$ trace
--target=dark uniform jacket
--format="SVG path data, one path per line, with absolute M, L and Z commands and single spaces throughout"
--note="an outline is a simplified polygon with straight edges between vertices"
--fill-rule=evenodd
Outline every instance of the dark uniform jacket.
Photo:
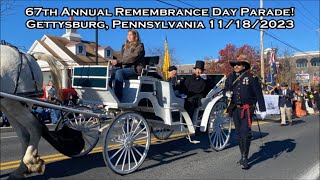
M 287 107 L 292 107 L 292 99 L 294 98 L 293 91 L 292 91 L 288 89 L 287 88 L 286 93 L 284 96 L 283 91 L 284 90 L 279 90 L 279 107 L 284 107 L 285 104 L 286 106 Z
M 249 104 L 250 105 L 255 105 L 257 101 L 259 105 L 259 111 L 264 112 L 262 111 L 266 111 L 266 109 L 264 99 L 262 92 L 261 86 L 259 82 L 257 77 L 253 76 L 254 75 L 246 71 L 241 78 L 237 80 L 237 82 L 232 85 L 233 83 L 237 78 L 237 76 L 235 72 L 234 72 L 230 75 L 228 77 L 225 84 L 225 91 L 232 91 L 233 93 L 232 100 L 232 104 L 239 105 Z

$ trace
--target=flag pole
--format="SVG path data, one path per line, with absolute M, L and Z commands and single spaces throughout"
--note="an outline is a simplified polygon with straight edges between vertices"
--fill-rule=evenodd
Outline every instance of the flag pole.
M 95 32 L 95 37 L 96 51 L 95 53 L 96 65 L 98 65 L 98 27 L 96 27 Z M 98 22 L 98 16 L 96 16 L 96 22 Z

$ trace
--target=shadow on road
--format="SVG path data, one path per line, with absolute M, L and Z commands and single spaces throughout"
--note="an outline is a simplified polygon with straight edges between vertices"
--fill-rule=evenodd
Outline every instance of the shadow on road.
M 252 155 L 249 159 L 250 165 L 252 166 L 266 160 L 271 159 L 275 159 L 283 153 L 287 153 L 291 152 L 295 149 L 296 145 L 295 140 L 293 139 L 285 139 L 287 140 L 277 141 L 273 141 L 265 143 L 264 145 L 260 147 L 260 150 Z
M 306 123 L 306 121 L 299 119 L 293 119 L 292 123 L 294 124 L 292 125 L 297 125 L 302 123 Z
M 196 155 L 198 153 L 193 150 L 201 149 L 205 152 L 209 153 L 214 152 L 209 143 L 207 134 L 202 134 L 197 136 L 192 136 L 192 140 L 198 140 L 202 143 L 196 144 L 191 144 L 186 138 L 182 138 L 173 140 L 167 142 L 156 144 L 152 144 L 148 153 L 148 155 L 141 167 L 134 172 L 138 172 L 153 168 L 159 166 L 167 164 L 185 158 Z M 27 179 L 41 179 L 60 178 L 64 177 L 65 178 L 87 171 L 91 169 L 102 167 L 105 168 L 106 173 L 113 173 L 111 169 L 106 166 L 104 162 L 102 153 L 93 153 L 95 154 L 90 154 L 84 157 L 69 159 L 64 160 L 51 163 L 46 165 L 46 170 L 44 175 L 33 176 Z M 238 141 L 236 135 L 234 131 L 232 131 L 229 143 L 225 149 L 228 149 L 238 145 Z M 254 140 L 259 139 L 259 132 L 254 132 Z M 262 137 L 268 136 L 268 133 L 262 133 Z M 119 178 L 126 176 L 119 176 Z

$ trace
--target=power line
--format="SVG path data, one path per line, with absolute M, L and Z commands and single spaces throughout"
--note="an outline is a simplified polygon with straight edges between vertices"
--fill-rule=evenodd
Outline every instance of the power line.
M 320 20 L 316 17 L 306 8 L 305 7 L 300 1 L 297 1 L 307 12 L 317 20 L 318 23 L 319 21 Z
M 316 25 L 314 26 L 318 27 L 318 25 L 312 21 L 302 12 L 297 8 L 294 9 L 298 11 L 296 12 L 300 12 L 305 18 L 307 20 L 313 25 Z M 296 6 L 294 4 L 290 2 L 291 5 L 294 6 Z M 303 24 L 305 24 L 307 27 L 307 23 L 306 25 L 302 20 Z M 313 29 L 312 26 L 311 29 Z M 297 18 L 299 21 L 298 17 Z
M 301 50 L 300 50 L 297 48 L 282 40 L 281 40 L 271 33 L 270 33 L 265 30 L 264 32 L 267 33 L 265 34 L 276 40 L 291 48 L 300 52 L 305 52 Z M 164 2 L 160 0 L 156 0 L 156 1 L 172 6 L 177 8 L 181 8 L 181 7 L 168 3 Z M 192 7 L 197 8 L 199 8 L 195 6 L 188 3 L 186 3 L 181 0 L 177 0 L 177 1 Z M 259 29 L 253 28 L 255 29 L 251 29 L 253 30 L 260 31 Z M 231 19 L 225 19 L 228 20 L 223 22 L 226 22 L 230 20 Z M 211 17 L 213 17 L 212 15 Z
M 170 6 L 176 7 L 177 8 L 181 8 L 177 6 L 170 3 L 165 2 L 161 0 L 155 0 L 164 4 L 166 4 Z

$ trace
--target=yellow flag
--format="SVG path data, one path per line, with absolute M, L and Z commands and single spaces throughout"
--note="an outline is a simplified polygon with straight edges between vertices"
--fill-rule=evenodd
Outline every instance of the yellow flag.
M 164 47 L 165 51 L 164 55 L 163 68 L 162 70 L 165 78 L 167 81 L 168 77 L 168 69 L 170 65 L 170 57 L 169 53 L 168 48 L 167 38 L 166 37 Z

